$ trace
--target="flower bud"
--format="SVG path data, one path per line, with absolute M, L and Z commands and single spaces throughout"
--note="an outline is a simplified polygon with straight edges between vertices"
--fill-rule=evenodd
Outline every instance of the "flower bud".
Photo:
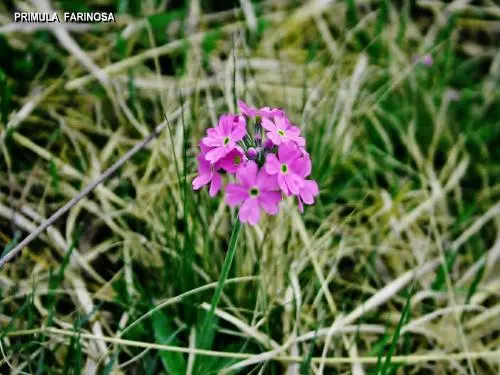
M 270 150 L 272 149 L 274 145 L 272 141 L 270 139 L 266 139 L 266 141 L 264 143 L 264 147 L 266 150 Z
M 255 159 L 257 157 L 258 153 L 256 149 L 252 147 L 250 147 L 247 151 L 247 157 L 250 159 Z

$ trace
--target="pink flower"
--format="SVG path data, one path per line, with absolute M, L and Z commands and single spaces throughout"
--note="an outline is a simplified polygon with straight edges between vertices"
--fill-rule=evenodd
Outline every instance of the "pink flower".
M 315 180 L 305 180 L 303 186 L 300 190 L 298 197 L 297 195 L 299 211 L 302 213 L 304 211 L 303 207 L 303 203 L 310 205 L 314 204 L 314 199 L 319 193 L 319 189 L 317 184 Z
M 283 193 L 289 196 L 290 194 L 298 195 L 304 184 L 304 178 L 299 175 L 306 168 L 309 159 L 303 156 L 300 150 L 292 143 L 288 143 L 286 144 L 281 144 L 278 149 L 278 158 L 273 154 L 267 154 L 266 161 L 264 167 L 267 173 L 271 175 L 277 175 L 277 181 L 279 186 Z
M 243 164 L 246 160 L 246 156 L 244 154 L 243 150 L 238 146 L 237 146 L 225 156 L 219 162 L 220 167 L 229 173 L 234 174 Z
M 271 215 L 278 213 L 278 205 L 284 195 L 297 197 L 299 209 L 303 213 L 303 206 L 313 204 L 319 193 L 318 183 L 308 178 L 312 168 L 311 160 L 306 148 L 306 140 L 301 136 L 299 128 L 292 124 L 281 109 L 268 107 L 252 108 L 242 101 L 237 101 L 242 115 L 227 114 L 220 117 L 216 127 L 208 129 L 207 134 L 199 144 L 201 151 L 198 157 L 198 174 L 192 183 L 193 189 L 197 190 L 206 185 L 210 185 L 209 193 L 213 198 L 223 186 L 222 175 L 235 174 L 236 182 L 228 184 L 226 188 L 226 203 L 231 206 L 241 205 L 239 212 L 239 221 L 253 225 L 258 223 L 262 210 Z M 254 132 L 246 133 L 246 122 L 248 118 L 255 127 Z
M 206 155 L 206 159 L 213 164 L 225 156 L 236 147 L 236 142 L 240 141 L 246 134 L 246 124 L 244 118 L 241 116 L 224 115 L 220 117 L 217 127 L 208 129 L 206 138 L 205 136 L 202 141 L 204 145 L 211 147 L 211 150 Z
M 423 64 L 429 67 L 433 65 L 433 59 L 431 55 L 429 54 L 425 54 L 427 55 L 423 56 L 422 60 L 421 60 Z
M 251 147 L 247 150 L 247 154 L 248 158 L 253 159 L 255 159 L 258 155 L 258 151 L 254 147 Z
M 431 55 L 429 54 L 427 54 L 423 56 L 422 57 L 417 55 L 413 57 L 413 61 L 415 64 L 420 63 L 425 66 L 430 67 L 433 65 L 433 59 Z
M 263 118 L 272 118 L 276 116 L 281 116 L 285 113 L 280 109 L 276 108 L 264 107 L 259 109 L 250 107 L 245 103 L 241 100 L 238 100 L 238 105 L 241 112 L 245 115 L 249 117 L 254 117 L 259 116 Z
M 279 116 L 274 118 L 274 122 L 267 118 L 262 118 L 262 127 L 268 131 L 266 134 L 267 138 L 272 141 L 274 145 L 279 145 L 283 143 L 294 142 L 301 147 L 305 147 L 305 139 L 300 136 L 300 129 L 295 126 L 291 126 L 288 120 L 283 116 Z
M 235 173 L 240 184 L 228 184 L 226 188 L 226 201 L 228 205 L 235 206 L 242 203 L 239 212 L 239 218 L 243 223 L 247 222 L 253 226 L 259 221 L 261 208 L 267 213 L 274 216 L 279 210 L 278 205 L 281 200 L 281 196 L 277 182 L 275 176 L 270 176 L 262 167 L 259 171 L 257 164 L 253 161 L 249 161 Z
M 272 149 L 274 145 L 272 141 L 270 139 L 266 139 L 266 141 L 264 143 L 264 148 L 269 151 L 270 150 Z
M 200 142 L 201 153 L 197 156 L 198 164 L 198 175 L 192 182 L 192 186 L 195 191 L 206 185 L 210 184 L 209 194 L 212 198 L 217 194 L 220 189 L 222 185 L 222 179 L 220 174 L 218 171 L 219 163 L 212 164 L 206 159 L 206 155 L 211 149 L 201 143 Z
M 305 178 L 311 173 L 312 165 L 308 153 L 303 153 L 302 157 L 295 162 L 296 169 L 299 176 L 304 179 L 304 183 L 302 187 L 301 187 L 297 196 L 299 210 L 302 214 L 303 210 L 303 203 L 310 205 L 314 204 L 314 199 L 319 193 L 319 189 L 316 181 L 312 180 L 306 180 Z

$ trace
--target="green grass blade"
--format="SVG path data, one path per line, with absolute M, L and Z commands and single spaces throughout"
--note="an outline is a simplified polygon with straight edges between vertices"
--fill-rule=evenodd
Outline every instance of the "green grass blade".
M 237 218 L 236 218 L 230 239 L 229 247 L 223 266 L 221 274 L 219 278 L 217 287 L 212 298 L 210 309 L 206 315 L 202 327 L 198 347 L 202 349 L 208 349 L 211 347 L 213 339 L 214 321 L 215 310 L 220 300 L 224 284 L 228 276 L 235 253 L 238 238 L 242 225 L 241 221 Z
M 393 336 L 391 344 L 387 353 L 385 361 L 380 373 L 380 374 L 385 375 L 387 374 L 391 365 L 391 359 L 395 352 L 396 348 L 399 338 L 401 330 L 403 326 L 406 322 L 411 310 L 411 299 L 414 293 L 414 285 L 412 285 L 405 305 L 401 314 L 401 316 Z
M 152 316 L 153 328 L 156 342 L 160 344 L 167 344 L 174 345 L 178 344 L 176 338 L 178 331 L 174 330 L 172 323 L 168 316 L 162 311 L 157 311 Z M 163 365 L 168 374 L 177 375 L 182 375 L 186 373 L 186 361 L 181 353 L 162 351 L 159 353 Z

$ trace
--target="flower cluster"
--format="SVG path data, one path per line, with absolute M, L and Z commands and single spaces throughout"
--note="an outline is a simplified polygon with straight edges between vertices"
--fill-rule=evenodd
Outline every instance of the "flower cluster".
M 234 175 L 234 182 L 225 185 L 226 201 L 229 206 L 240 206 L 239 217 L 240 221 L 255 225 L 259 221 L 261 209 L 272 216 L 279 212 L 279 204 L 284 196 L 296 196 L 299 209 L 303 213 L 303 204 L 312 204 L 319 191 L 316 181 L 308 179 L 312 167 L 310 157 L 305 148 L 306 142 L 300 133 L 300 129 L 291 123 L 282 109 L 266 107 L 258 109 L 249 107 L 244 102 L 238 101 L 241 115 L 221 115 L 217 127 L 208 129 L 206 136 L 199 143 L 200 151 L 198 158 L 198 175 L 192 182 L 193 189 L 197 190 L 209 184 L 209 194 L 213 197 L 223 188 L 222 175 Z M 253 131 L 249 131 L 246 126 L 253 124 Z

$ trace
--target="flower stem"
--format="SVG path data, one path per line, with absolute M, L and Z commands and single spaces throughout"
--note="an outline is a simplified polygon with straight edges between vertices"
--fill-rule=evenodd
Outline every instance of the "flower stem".
M 235 254 L 237 241 L 242 224 L 237 215 L 236 216 L 236 223 L 234 224 L 230 239 L 228 251 L 225 258 L 221 274 L 219 278 L 217 286 L 211 301 L 210 309 L 205 317 L 200 336 L 199 347 L 201 349 L 209 349 L 212 344 L 214 333 L 214 318 L 215 310 L 220 300 L 224 284 L 227 280 L 233 259 Z

